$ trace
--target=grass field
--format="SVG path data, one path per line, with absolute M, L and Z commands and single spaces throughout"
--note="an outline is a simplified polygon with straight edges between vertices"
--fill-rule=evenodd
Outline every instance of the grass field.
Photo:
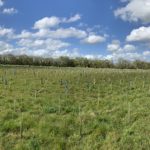
M 136 70 L 124 70 L 102 69 L 74 68 L 62 68 L 10 67 L 1 67 L 0 70 L 0 150 L 149 150 L 150 148 L 150 71 Z

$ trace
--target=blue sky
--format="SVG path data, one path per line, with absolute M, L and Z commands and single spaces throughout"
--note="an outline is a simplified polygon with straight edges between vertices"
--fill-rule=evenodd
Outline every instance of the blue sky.
M 73 57 L 84 57 L 92 59 L 110 59 L 114 60 L 121 58 L 132 60 L 139 59 L 150 61 L 150 0 L 104 0 L 106 1 L 98 0 L 33 0 L 0 0 L 0 54 L 29 55 L 33 56 L 52 57 L 66 56 Z

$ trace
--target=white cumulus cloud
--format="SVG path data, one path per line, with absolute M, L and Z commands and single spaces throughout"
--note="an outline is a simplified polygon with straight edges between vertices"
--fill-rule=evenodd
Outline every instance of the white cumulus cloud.
M 144 51 L 143 54 L 145 56 L 150 56 L 150 51 Z
M 119 59 L 130 60 L 128 61 L 141 60 L 145 60 L 145 56 L 144 58 L 143 54 L 138 53 L 134 52 L 130 52 L 126 53 L 113 53 L 104 57 L 104 58 L 109 60 L 118 61 Z
M 114 11 L 115 16 L 119 17 L 123 20 L 126 21 L 135 22 L 140 21 L 144 23 L 150 23 L 150 0 L 125 0 L 125 1 L 123 0 L 122 2 L 129 2 L 126 5 L 126 6 L 119 8 L 118 9 Z
M 132 41 L 142 41 L 147 42 L 145 41 L 150 41 L 150 26 L 148 27 L 143 27 L 145 26 L 141 27 L 137 29 L 132 30 L 130 34 L 127 36 L 126 40 L 131 42 Z
M 0 26 L 0 38 L 7 37 L 7 38 L 11 38 L 13 36 L 14 32 L 14 30 L 10 28 L 5 28 Z
M 136 50 L 136 47 L 135 46 L 130 44 L 126 44 L 122 46 L 121 45 L 120 41 L 118 40 L 113 40 L 112 43 L 108 44 L 107 46 L 107 50 L 113 53 L 123 53 L 132 52 Z
M 61 21 L 63 22 L 70 23 L 72 22 L 75 22 L 81 19 L 81 15 L 79 14 L 75 14 L 75 15 L 69 18 L 69 19 L 65 18 Z
M 59 28 L 55 30 L 43 29 L 39 30 L 37 33 L 36 32 L 34 36 L 39 37 L 48 37 L 58 39 L 73 38 L 83 38 L 87 36 L 87 33 L 83 30 L 77 29 L 74 27 L 71 27 L 67 28 Z
M 130 44 L 126 44 L 125 46 L 124 44 L 123 51 L 128 52 L 135 51 L 136 49 L 136 47 L 135 46 Z
M 83 42 L 89 44 L 94 44 L 104 42 L 106 40 L 105 37 L 98 35 L 90 35 L 84 39 Z
M 27 47 L 28 49 L 35 50 L 40 49 L 44 49 L 48 51 L 54 51 L 58 50 L 62 48 L 68 47 L 70 44 L 65 42 L 59 41 L 61 40 L 57 40 L 49 39 L 43 40 L 35 39 L 37 40 L 31 39 L 22 39 L 16 43 L 18 44 L 18 45 L 22 47 Z
M 14 8 L 4 8 L 2 13 L 5 14 L 11 15 L 14 14 L 19 13 L 17 12 L 19 11 Z
M 37 29 L 44 29 L 58 26 L 60 23 L 69 23 L 77 21 L 81 19 L 81 16 L 78 14 L 75 15 L 69 18 L 62 18 L 54 16 L 49 17 L 45 17 L 35 22 L 34 27 L 32 28 Z
M 10 44 L 4 41 L 0 41 L 0 55 L 5 54 L 9 54 L 13 52 L 13 46 Z
M 35 29 L 40 29 L 52 27 L 56 26 L 60 23 L 60 19 L 57 17 L 53 16 L 51 17 L 45 17 L 41 19 L 36 22 L 35 21 L 34 28 Z
M 111 52 L 115 52 L 120 51 L 120 41 L 118 40 L 113 40 L 112 43 L 108 44 L 107 46 L 107 50 Z

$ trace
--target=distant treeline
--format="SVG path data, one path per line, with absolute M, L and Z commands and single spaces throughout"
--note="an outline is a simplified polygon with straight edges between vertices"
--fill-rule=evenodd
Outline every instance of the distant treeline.
M 116 62 L 111 61 L 107 60 L 96 60 L 98 59 L 93 60 L 85 58 L 71 58 L 67 57 L 51 58 L 34 57 L 30 57 L 25 55 L 18 56 L 10 55 L 0 55 L 0 64 L 5 65 L 25 65 L 42 66 L 48 66 L 65 67 L 81 67 L 98 68 L 110 68 L 127 69 L 150 69 L 150 62 L 146 62 L 138 60 L 133 61 L 129 61 L 122 59 L 120 59 Z

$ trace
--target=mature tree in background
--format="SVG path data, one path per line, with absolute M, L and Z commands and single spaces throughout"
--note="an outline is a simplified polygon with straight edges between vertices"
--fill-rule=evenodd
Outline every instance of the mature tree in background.
M 0 64 L 7 65 L 26 65 L 43 66 L 47 66 L 66 67 L 80 67 L 99 68 L 109 68 L 128 69 L 150 69 L 150 64 L 149 62 L 139 61 L 141 60 L 130 61 L 123 59 L 120 58 L 117 62 L 113 63 L 113 62 L 108 60 L 90 59 L 80 57 L 76 58 L 63 57 L 55 58 L 48 58 L 36 57 L 32 57 L 24 55 L 19 56 L 9 55 L 0 55 Z

